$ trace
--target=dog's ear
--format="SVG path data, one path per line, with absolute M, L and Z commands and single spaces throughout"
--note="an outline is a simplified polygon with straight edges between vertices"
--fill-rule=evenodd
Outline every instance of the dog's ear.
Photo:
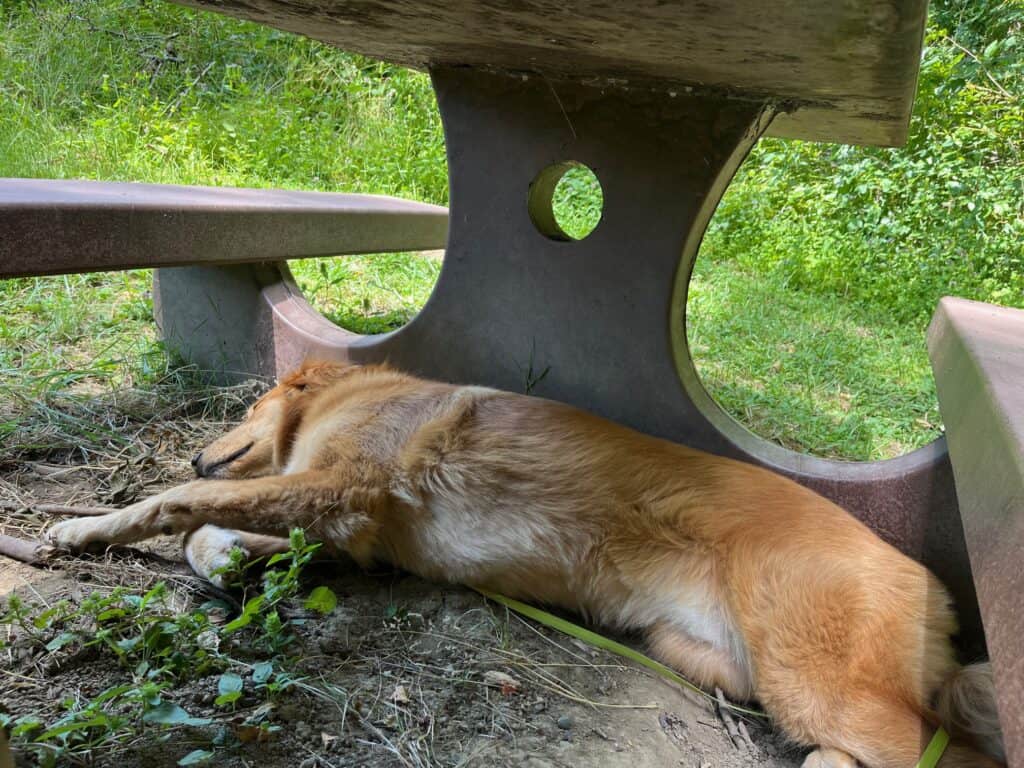
M 296 434 L 301 424 L 309 403 L 307 398 L 295 398 L 290 401 L 286 401 L 284 405 L 284 413 L 278 425 L 274 441 L 273 454 L 273 461 L 275 466 L 281 469 L 285 467 L 293 449 Z
M 321 361 L 307 361 L 294 371 L 284 377 L 280 383 L 286 390 L 290 390 L 304 392 L 310 390 L 316 390 L 360 368 L 355 364 Z
M 274 464 L 278 467 L 284 467 L 290 456 L 295 438 L 311 400 L 300 395 L 315 392 L 359 369 L 359 365 L 324 361 L 307 361 L 297 369 L 284 377 L 279 385 L 285 392 L 284 412 L 278 424 L 274 445 Z

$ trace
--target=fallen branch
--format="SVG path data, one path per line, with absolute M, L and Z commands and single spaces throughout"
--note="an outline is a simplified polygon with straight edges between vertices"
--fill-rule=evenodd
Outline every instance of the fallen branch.
M 737 722 L 738 729 L 747 746 L 751 752 L 756 751 L 754 743 L 744 722 L 740 718 Z
M 729 703 L 727 702 L 721 689 L 716 687 L 715 692 L 715 696 L 718 703 L 719 714 L 726 728 L 728 734 L 735 748 L 746 751 L 747 745 L 742 737 L 735 720 L 729 711 L 730 707 Z
M 112 508 L 44 503 L 28 505 L 4 501 L 0 501 L 0 508 L 13 511 L 26 510 L 53 515 L 86 516 L 102 516 L 119 510 Z
M 23 539 L 0 534 L 0 555 L 31 565 L 39 565 L 48 561 L 54 552 L 54 548 L 40 541 Z
M 44 514 L 78 516 L 101 516 L 118 511 L 117 509 L 111 508 L 84 506 L 57 504 L 39 504 L 32 505 L 31 509 Z

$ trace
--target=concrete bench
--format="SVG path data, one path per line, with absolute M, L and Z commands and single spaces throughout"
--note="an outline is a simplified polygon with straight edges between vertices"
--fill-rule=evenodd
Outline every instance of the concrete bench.
M 1019 765 L 1024 756 L 1024 717 L 1020 716 L 1024 693 L 1024 311 L 997 307 L 959 299 L 943 298 L 929 328 L 928 345 L 953 466 L 964 532 L 996 680 L 1002 723 L 1012 765 Z
M 157 269 L 153 296 L 156 319 L 165 342 L 189 359 L 223 379 L 275 374 L 299 364 L 307 355 L 330 356 L 359 338 L 322 318 L 303 297 L 282 260 L 290 258 L 444 248 L 449 224 L 446 208 L 381 196 L 289 191 L 31 179 L 0 179 L 0 278 L 144 267 L 194 266 L 184 269 Z
M 135 217 L 104 216 L 109 200 L 51 211 L 46 196 L 14 210 L 9 189 L 0 200 L 0 228 L 22 219 L 32 228 L 78 227 L 118 245 L 82 253 L 57 244 L 58 256 L 42 256 L 29 231 L 21 245 L 5 250 L 0 275 L 190 263 L 202 265 L 158 269 L 155 293 L 157 318 L 168 344 L 207 369 L 274 376 L 308 354 L 359 361 L 384 360 L 428 376 L 523 391 L 527 367 L 549 371 L 533 392 L 581 406 L 650 433 L 770 467 L 835 500 L 896 546 L 930 566 L 956 596 L 966 647 L 978 652 L 984 641 L 954 480 L 944 439 L 894 460 L 840 463 L 794 453 L 756 437 L 726 415 L 705 391 L 692 363 L 686 335 L 686 301 L 691 272 L 706 225 L 737 168 L 761 135 L 894 146 L 906 139 L 926 16 L 925 0 L 779 3 L 730 0 L 713 3 L 639 2 L 547 4 L 426 0 L 410 4 L 385 0 L 200 0 L 191 4 L 297 32 L 352 51 L 430 71 L 444 124 L 450 177 L 450 219 L 443 270 L 428 304 L 408 325 L 390 334 L 365 337 L 339 330 L 307 305 L 287 273 L 286 258 L 346 251 L 345 228 L 362 219 L 311 193 L 301 211 L 271 192 L 245 193 L 261 213 L 253 217 L 238 205 L 220 218 L 193 211 L 195 250 L 178 247 L 175 226 L 136 227 Z M 552 182 L 570 160 L 593 169 L 605 194 L 602 220 L 585 240 L 569 241 L 550 228 Z M 274 226 L 261 227 L 258 247 L 225 243 L 219 228 L 273 215 Z M 409 223 L 370 250 L 442 246 L 419 235 L 397 244 Z M 438 212 L 380 201 L 397 216 L 430 217 Z M 1013 761 L 1024 759 L 1019 733 L 1008 741 Z M 167 210 L 181 216 L 189 194 L 181 191 Z M 205 189 L 208 205 L 232 207 L 233 190 L 220 203 Z M 133 248 L 135 233 L 150 238 L 145 249 Z M 159 195 L 134 188 L 159 208 Z M 329 238 L 317 230 L 337 226 Z

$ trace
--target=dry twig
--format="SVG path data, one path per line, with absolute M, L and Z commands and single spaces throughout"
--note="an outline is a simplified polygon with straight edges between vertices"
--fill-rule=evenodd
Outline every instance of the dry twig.
M 742 719 L 737 720 L 737 726 L 741 736 L 743 738 L 751 752 L 755 751 L 755 746 L 753 741 L 745 724 Z
M 26 505 L 4 501 L 0 501 L 0 509 L 15 511 L 26 509 L 40 513 L 52 515 L 87 516 L 102 516 L 119 510 L 113 508 L 44 503 Z
M 32 565 L 39 565 L 48 561 L 54 552 L 54 548 L 41 542 L 4 535 L 0 535 L 0 555 Z
M 729 710 L 730 708 L 722 690 L 716 687 L 715 692 L 715 696 L 718 703 L 718 708 L 719 714 L 726 728 L 728 734 L 734 746 L 738 749 L 746 749 L 746 742 L 744 742 L 736 722 Z M 749 743 L 749 735 L 747 740 Z

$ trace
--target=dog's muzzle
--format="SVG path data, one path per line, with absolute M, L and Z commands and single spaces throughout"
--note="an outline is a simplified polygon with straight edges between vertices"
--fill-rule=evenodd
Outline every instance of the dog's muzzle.
M 205 462 L 203 456 L 203 452 L 196 454 L 191 460 L 191 464 L 197 476 L 203 478 L 214 476 L 217 470 L 230 464 L 243 456 L 253 447 L 254 443 L 250 443 L 225 457 L 212 463 Z

